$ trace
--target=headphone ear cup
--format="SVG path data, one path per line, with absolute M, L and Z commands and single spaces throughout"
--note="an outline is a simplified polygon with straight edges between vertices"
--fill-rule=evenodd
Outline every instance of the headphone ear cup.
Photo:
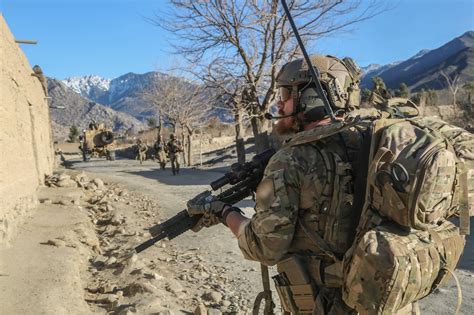
M 299 105 L 302 111 L 304 111 L 305 120 L 310 121 L 314 121 L 323 119 L 327 114 L 323 101 L 319 96 L 317 92 L 315 87 L 312 85 L 300 91 L 299 100 Z

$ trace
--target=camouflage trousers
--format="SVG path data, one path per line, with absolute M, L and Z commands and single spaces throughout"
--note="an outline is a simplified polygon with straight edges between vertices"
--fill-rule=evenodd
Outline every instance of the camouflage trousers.
M 138 158 L 140 162 L 140 164 L 142 164 L 144 160 L 145 162 L 146 158 L 146 152 L 139 152 L 138 154 Z
M 161 169 L 165 169 L 166 164 L 167 162 L 167 158 L 166 154 L 164 150 L 161 150 L 157 152 L 156 157 L 158 159 L 158 163 L 160 164 Z
M 180 162 L 180 158 L 179 154 L 170 154 L 170 159 L 172 170 L 173 175 L 179 174 Z

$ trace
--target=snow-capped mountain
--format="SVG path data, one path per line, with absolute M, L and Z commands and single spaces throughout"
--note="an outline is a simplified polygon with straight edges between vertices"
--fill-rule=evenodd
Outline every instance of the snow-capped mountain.
M 106 79 L 96 75 L 89 75 L 85 76 L 81 76 L 71 77 L 61 81 L 63 83 L 68 87 L 80 95 L 87 98 L 103 104 L 106 100 L 111 81 L 110 79 Z
M 89 94 L 92 88 L 96 88 L 105 91 L 109 89 L 111 79 L 107 79 L 94 75 L 87 75 L 89 76 L 75 77 L 71 77 L 61 81 L 65 84 L 65 85 L 72 89 L 77 93 L 85 96 Z
M 80 77 L 75 77 L 67 78 L 61 82 L 80 95 L 93 101 L 110 107 L 116 110 L 122 111 L 135 117 L 143 121 L 147 117 L 156 115 L 156 110 L 147 105 L 143 99 L 143 92 L 152 86 L 159 85 L 162 80 L 166 79 L 167 75 L 159 72 L 148 72 L 143 74 L 128 73 L 113 79 L 106 79 L 95 75 L 91 75 Z
M 363 72 L 363 77 L 369 76 L 370 77 L 378 76 L 385 71 L 394 66 L 395 66 L 401 62 L 402 61 L 397 61 L 386 65 L 372 64 L 367 65 L 369 66 L 363 67 L 361 68 Z
M 105 123 L 115 131 L 122 132 L 129 130 L 141 130 L 146 128 L 146 124 L 127 114 L 113 109 L 93 101 L 89 98 L 84 97 L 79 93 L 63 83 L 52 78 L 48 78 L 48 90 L 51 97 L 50 104 L 52 108 L 57 107 L 65 107 L 61 110 L 52 109 L 51 114 L 54 138 L 62 141 L 67 137 L 69 128 L 74 124 L 80 129 L 86 128 L 92 120 Z M 95 89 L 92 85 L 91 90 Z
M 379 64 L 370 64 L 364 67 L 363 65 L 361 68 L 363 74 L 364 72 L 364 74 L 369 72 L 374 71 L 380 68 L 382 66 Z
M 152 71 L 154 72 L 148 72 L 143 74 L 129 73 L 123 75 L 110 81 L 110 86 L 108 91 L 109 95 L 109 104 L 111 105 L 119 100 L 119 99 L 131 94 L 136 95 L 140 92 L 144 91 L 155 83 L 159 83 L 160 81 L 165 79 L 167 75 L 162 73 Z
M 412 57 L 409 59 L 415 59 L 420 58 L 429 52 L 431 51 L 428 49 L 423 49 L 421 50 L 416 54 Z
M 72 77 L 61 81 L 62 83 L 81 96 L 93 102 L 104 105 L 120 112 L 130 115 L 143 122 L 150 117 L 158 117 L 158 108 L 148 102 L 144 96 L 144 92 L 161 85 L 163 81 L 168 79 L 170 75 L 159 72 L 153 71 L 142 74 L 132 73 L 127 73 L 111 80 L 92 75 L 80 77 Z M 233 119 L 227 111 L 216 109 L 212 115 L 218 117 L 222 121 L 229 121 Z M 193 85 L 194 83 L 185 78 L 181 78 L 186 84 Z

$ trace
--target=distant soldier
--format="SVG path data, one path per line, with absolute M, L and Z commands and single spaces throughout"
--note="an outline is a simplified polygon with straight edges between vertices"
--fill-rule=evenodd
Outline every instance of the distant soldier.
M 139 139 L 137 140 L 136 149 L 137 155 L 137 159 L 139 159 L 141 165 L 146 159 L 146 153 L 148 149 L 148 146 Z
M 88 161 L 87 153 L 87 149 L 84 135 L 86 131 L 87 130 L 83 130 L 83 135 L 79 135 L 79 148 L 82 154 L 84 163 L 85 162 Z
M 33 72 L 35 72 L 30 75 L 37 77 L 41 84 L 46 98 L 47 96 L 48 98 L 47 80 L 45 77 L 41 68 L 39 65 L 35 65 L 33 68 Z
M 167 152 L 166 154 L 167 148 L 164 143 L 162 136 L 160 135 L 154 145 L 155 153 L 155 158 L 158 159 L 158 163 L 159 163 L 162 170 L 164 170 L 166 165 L 167 159 Z
M 180 160 L 179 153 L 183 151 L 182 145 L 181 145 L 180 141 L 176 138 L 175 134 L 171 134 L 170 136 L 170 140 L 167 144 L 168 154 L 170 159 L 173 175 L 179 174 Z

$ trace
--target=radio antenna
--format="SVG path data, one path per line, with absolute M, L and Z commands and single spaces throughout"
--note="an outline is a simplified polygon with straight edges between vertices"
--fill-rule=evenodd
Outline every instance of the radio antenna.
M 320 95 L 323 102 L 326 110 L 330 117 L 333 122 L 337 121 L 333 111 L 330 105 L 326 94 L 323 89 L 323 88 L 319 79 L 319 73 L 320 75 L 319 69 L 312 65 L 311 61 L 304 46 L 300 36 L 297 28 L 294 22 L 286 2 L 286 0 L 281 0 L 282 5 L 285 12 L 287 16 L 301 50 L 308 65 L 309 71 L 313 80 L 315 84 L 318 95 Z

